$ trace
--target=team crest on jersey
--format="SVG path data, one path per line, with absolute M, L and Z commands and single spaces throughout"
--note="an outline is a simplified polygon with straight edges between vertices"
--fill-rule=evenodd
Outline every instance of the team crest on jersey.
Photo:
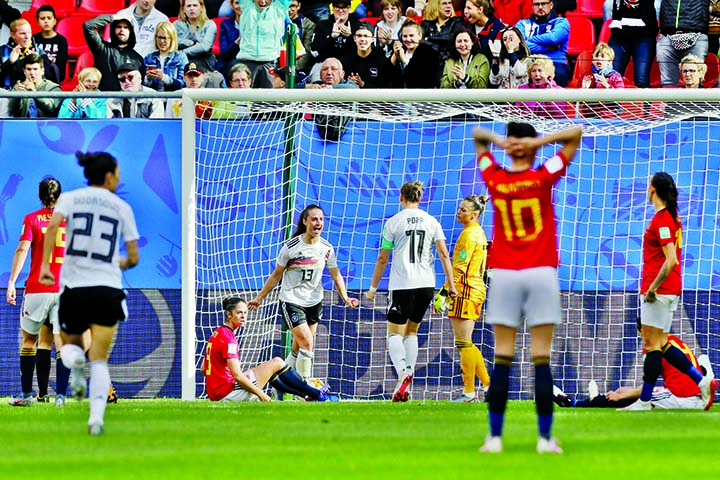
M 659 235 L 662 240 L 669 239 L 671 238 L 671 233 L 669 228 L 667 227 L 662 227 L 660 228 L 659 229 Z
M 231 355 L 236 355 L 238 352 L 238 345 L 236 344 L 229 344 L 228 347 L 228 354 Z
M 483 171 L 492 165 L 492 163 L 493 163 L 488 154 L 484 154 L 480 160 L 479 166 L 481 171 Z
M 459 258 L 461 261 L 465 261 L 467 258 L 467 251 L 465 250 L 461 250 L 459 254 Z

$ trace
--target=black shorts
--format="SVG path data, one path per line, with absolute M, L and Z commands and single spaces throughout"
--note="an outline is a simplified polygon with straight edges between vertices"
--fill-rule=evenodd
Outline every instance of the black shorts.
M 280 312 L 287 327 L 292 330 L 294 328 L 302 324 L 306 323 L 310 326 L 317 324 L 322 318 L 322 303 L 319 303 L 313 306 L 308 307 L 304 307 L 286 302 L 280 301 Z
M 126 318 L 126 296 L 123 290 L 105 286 L 65 288 L 60 295 L 59 308 L 59 320 L 62 332 L 69 334 L 81 334 L 93 325 L 112 327 Z
M 422 288 L 402 290 L 395 290 L 390 292 L 390 305 L 387 312 L 387 318 L 388 322 L 399 325 L 404 325 L 408 320 L 414 323 L 421 323 L 434 296 L 435 288 L 430 287 L 426 288 Z

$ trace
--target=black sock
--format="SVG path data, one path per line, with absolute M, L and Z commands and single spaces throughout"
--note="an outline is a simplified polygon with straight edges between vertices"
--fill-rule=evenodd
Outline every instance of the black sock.
M 646 353 L 646 355 L 643 367 L 643 384 L 641 392 L 640 400 L 647 402 L 651 399 L 653 390 L 662 369 L 662 354 L 661 350 L 653 350 Z
M 20 362 L 21 380 L 22 394 L 28 394 L 32 392 L 33 379 L 36 360 L 35 348 L 21 348 L 20 353 Z
M 671 365 L 681 372 L 687 375 L 697 384 L 702 380 L 703 376 L 699 369 L 693 365 L 689 358 L 683 353 L 681 349 L 671 343 L 667 343 L 662 349 L 664 359 Z
M 501 436 L 504 422 L 504 415 L 506 408 L 508 398 L 509 384 L 509 374 L 513 359 L 512 357 L 495 356 L 493 369 L 488 397 L 488 404 L 490 431 L 491 436 Z
M 38 349 L 36 353 L 36 371 L 38 387 L 38 396 L 41 397 L 48 395 L 48 385 L 51 366 L 51 351 L 47 349 Z
M 70 369 L 65 366 L 62 360 L 60 353 L 56 354 L 56 394 L 67 395 L 67 388 L 69 383 Z
M 591 399 L 589 398 L 575 401 L 574 407 L 579 408 L 605 408 L 610 406 L 609 402 L 606 396 L 602 394 L 600 394 Z
M 287 365 L 270 378 L 269 384 L 277 390 L 281 392 L 303 397 L 307 396 L 316 401 L 319 397 L 321 392 L 307 384 L 294 369 Z
M 552 390 L 553 384 L 552 375 L 549 363 L 549 357 L 535 357 L 533 361 L 535 368 L 535 400 L 538 423 L 539 433 L 541 437 L 548 439 L 550 438 L 553 419 L 553 395 Z

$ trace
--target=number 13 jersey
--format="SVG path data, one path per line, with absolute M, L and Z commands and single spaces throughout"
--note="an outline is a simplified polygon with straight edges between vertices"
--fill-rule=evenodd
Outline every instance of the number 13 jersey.
M 55 211 L 64 215 L 66 219 L 66 251 L 60 280 L 61 288 L 66 286 L 70 288 L 100 286 L 122 289 L 122 275 L 119 265 L 121 238 L 124 243 L 137 240 L 139 236 L 133 212 L 130 206 L 115 194 L 104 188 L 98 187 L 87 187 L 61 194 L 55 207 Z
M 494 213 L 493 228 L 493 241 L 488 260 L 488 268 L 518 270 L 545 266 L 558 267 L 558 255 L 554 209 L 552 201 L 553 186 L 566 171 L 568 163 L 560 151 L 537 169 L 532 168 L 517 172 L 508 171 L 498 164 L 492 154 L 486 153 L 479 156 L 478 160 L 482 176 L 487 186 L 492 200 Z
M 322 273 L 324 268 L 337 268 L 337 260 L 334 249 L 328 241 L 322 238 L 312 244 L 307 244 L 302 239 L 302 235 L 286 241 L 279 253 L 277 259 L 277 264 L 285 268 L 279 297 L 281 301 L 304 307 L 311 307 L 323 301 Z

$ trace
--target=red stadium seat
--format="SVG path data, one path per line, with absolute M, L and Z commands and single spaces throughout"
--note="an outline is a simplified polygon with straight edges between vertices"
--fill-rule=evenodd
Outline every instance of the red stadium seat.
M 215 40 L 213 44 L 212 49 L 213 53 L 217 56 L 220 52 L 219 35 L 220 37 L 220 23 L 226 18 L 212 18 L 214 19 L 210 19 L 215 23 L 217 28 Z
M 68 45 L 68 56 L 71 58 L 76 58 L 78 57 L 89 48 L 85 39 L 83 31 L 83 23 L 93 17 L 72 15 L 59 21 L 56 27 L 56 31 L 67 39 Z
M 717 55 L 713 53 L 708 53 L 706 58 L 705 63 L 707 67 L 707 71 L 704 78 L 704 88 L 713 88 L 717 86 L 718 82 L 718 77 L 720 74 L 720 62 Z
M 37 22 L 36 15 L 36 10 L 26 10 L 21 13 L 21 17 L 29 22 L 31 26 L 31 30 L 33 35 L 40 32 L 42 30 Z
M 603 9 L 604 0 L 577 0 L 577 8 L 572 11 L 566 12 L 566 17 L 572 17 L 570 16 L 589 18 L 604 18 Z
M 601 43 L 608 43 L 609 39 L 611 35 L 610 24 L 612 20 L 610 19 L 606 21 L 605 21 L 602 26 L 600 32 L 598 42 Z
M 113 14 L 125 8 L 126 4 L 125 0 L 81 0 L 77 13 L 92 16 L 96 16 L 102 14 Z
M 380 17 L 364 17 L 366 18 L 362 18 L 361 21 L 370 23 L 375 26 L 380 19 Z
M 568 46 L 568 55 L 574 57 L 587 50 L 592 50 L 595 45 L 595 28 L 592 22 L 589 18 L 583 17 L 572 16 L 567 18 L 570 28 L 570 32 Z
M 568 88 L 582 88 L 582 79 L 591 73 L 592 57 L 592 50 L 588 50 L 579 54 L 576 60 L 572 78 L 571 79 L 568 84 Z
M 651 67 L 650 78 L 650 88 L 662 88 L 661 79 L 659 65 L 655 58 Z M 624 75 L 626 86 L 629 83 L 634 85 L 634 68 L 632 58 L 631 58 L 625 71 Z
M 46 5 L 51 5 L 55 11 L 57 19 L 66 17 L 75 12 L 77 8 L 76 0 L 32 0 L 29 10 L 36 11 L 40 7 Z
M 94 66 L 94 57 L 90 51 L 85 51 L 78 57 L 75 63 L 72 78 L 62 83 L 61 87 L 63 91 L 72 91 L 78 83 L 78 76 L 81 71 L 85 68 Z M 70 72 L 70 67 L 69 69 L 70 62 L 68 62 L 68 67 L 67 71 Z

